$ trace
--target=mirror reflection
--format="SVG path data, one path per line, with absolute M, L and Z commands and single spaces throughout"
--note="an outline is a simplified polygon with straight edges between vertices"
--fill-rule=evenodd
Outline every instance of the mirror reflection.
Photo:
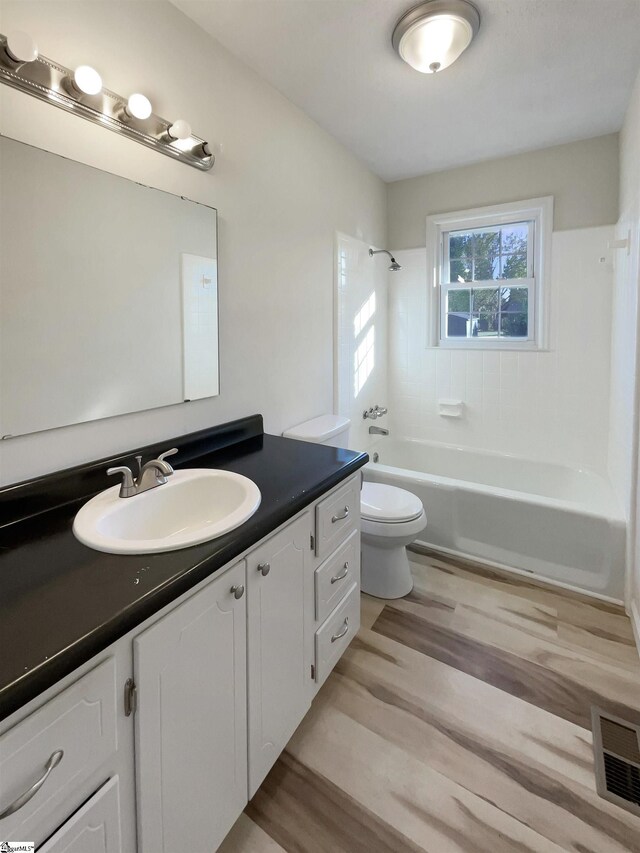
M 213 396 L 219 394 L 218 343 L 217 211 L 213 208 L 148 187 L 7 138 L 0 138 L 0 434 L 3 438 Z

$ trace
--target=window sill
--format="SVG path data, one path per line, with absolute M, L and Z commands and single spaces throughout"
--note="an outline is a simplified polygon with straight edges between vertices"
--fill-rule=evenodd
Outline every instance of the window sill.
M 511 351 L 536 352 L 548 352 L 552 349 L 547 346 L 538 346 L 537 344 L 515 343 L 504 343 L 494 345 L 478 344 L 462 344 L 448 343 L 437 345 L 427 345 L 425 349 L 436 351 L 440 350 L 453 351 L 471 351 L 478 352 Z

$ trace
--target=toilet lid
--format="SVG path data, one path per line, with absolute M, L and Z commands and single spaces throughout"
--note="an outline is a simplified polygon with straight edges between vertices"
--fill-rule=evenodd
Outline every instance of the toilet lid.
M 361 493 L 361 515 L 363 519 L 382 522 L 400 522 L 412 520 L 419 517 L 423 510 L 423 505 L 419 498 L 406 490 L 393 486 L 378 483 L 364 482 Z

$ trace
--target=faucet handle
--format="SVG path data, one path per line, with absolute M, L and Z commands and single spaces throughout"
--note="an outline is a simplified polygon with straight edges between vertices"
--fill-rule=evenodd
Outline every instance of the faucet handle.
M 171 448 L 158 456 L 158 460 L 162 462 L 166 459 L 166 457 L 172 456 L 178 453 L 178 448 Z M 168 474 L 173 473 L 173 468 L 169 463 L 165 463 L 169 469 Z
M 126 466 L 118 466 L 107 469 L 107 475 L 123 474 L 123 479 L 120 490 L 120 497 L 129 497 L 136 493 L 136 486 L 131 469 Z
M 168 457 L 171 456 L 175 455 L 179 452 L 178 448 L 172 448 L 160 454 L 158 457 L 159 460 L 162 461 Z

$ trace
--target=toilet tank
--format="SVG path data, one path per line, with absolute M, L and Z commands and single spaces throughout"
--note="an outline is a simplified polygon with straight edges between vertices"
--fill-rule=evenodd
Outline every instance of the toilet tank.
M 283 432 L 284 437 L 316 443 L 320 443 L 330 446 L 348 448 L 349 444 L 349 437 L 350 419 L 338 415 L 326 414 L 300 424 Z

